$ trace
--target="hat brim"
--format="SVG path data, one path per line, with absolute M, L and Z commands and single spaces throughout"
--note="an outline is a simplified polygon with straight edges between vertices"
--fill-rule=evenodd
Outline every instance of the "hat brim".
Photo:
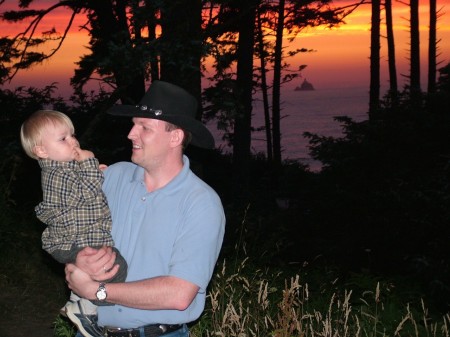
M 213 149 L 215 145 L 214 137 L 213 136 L 203 123 L 195 119 L 185 116 L 167 114 L 157 115 L 149 115 L 149 113 L 141 110 L 140 108 L 133 105 L 115 105 L 108 109 L 107 113 L 116 116 L 148 118 L 160 120 L 168 122 L 188 131 L 192 134 L 191 144 L 198 147 L 208 149 Z

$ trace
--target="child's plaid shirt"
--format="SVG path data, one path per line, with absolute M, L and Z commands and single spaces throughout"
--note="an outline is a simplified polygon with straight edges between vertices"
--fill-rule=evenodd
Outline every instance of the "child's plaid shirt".
M 111 247 L 114 243 L 111 235 L 112 221 L 106 198 L 102 190 L 102 184 L 104 180 L 103 174 L 98 167 L 98 161 L 95 157 L 83 161 L 59 162 L 46 159 L 38 160 L 42 170 L 41 179 L 43 194 L 43 201 L 35 209 L 37 217 L 48 226 L 42 234 L 43 249 L 50 253 L 58 249 L 63 250 L 70 250 L 73 245 L 80 247 L 90 246 L 94 247 L 106 245 Z

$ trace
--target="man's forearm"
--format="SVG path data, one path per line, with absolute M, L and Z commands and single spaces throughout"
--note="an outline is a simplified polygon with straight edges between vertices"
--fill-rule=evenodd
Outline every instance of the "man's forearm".
M 106 289 L 107 295 L 106 302 L 146 310 L 185 310 L 190 304 L 197 294 L 199 287 L 189 282 L 179 278 L 170 276 L 163 276 L 139 281 L 122 283 L 106 283 Z M 66 270 L 66 279 L 69 286 L 73 291 L 82 297 L 91 300 L 97 300 L 96 293 L 98 289 L 100 282 L 92 280 L 90 276 L 74 265 L 67 265 Z
M 162 276 L 140 281 L 123 283 L 110 283 L 106 284 L 107 294 L 107 302 L 140 309 L 149 310 L 184 310 L 188 307 L 195 297 L 199 289 L 196 285 L 176 277 L 168 276 Z

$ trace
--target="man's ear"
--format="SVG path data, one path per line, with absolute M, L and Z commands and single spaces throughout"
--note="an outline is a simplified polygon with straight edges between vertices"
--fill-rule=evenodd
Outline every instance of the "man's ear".
M 172 143 L 174 147 L 182 144 L 184 138 L 184 134 L 183 130 L 178 128 L 171 131 L 172 135 L 171 142 Z
M 33 153 L 40 158 L 44 159 L 48 157 L 48 155 L 46 151 L 44 146 L 36 145 L 33 149 Z

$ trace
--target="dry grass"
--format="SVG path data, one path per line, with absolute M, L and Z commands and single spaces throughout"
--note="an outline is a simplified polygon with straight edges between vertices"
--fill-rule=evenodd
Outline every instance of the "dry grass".
M 293 271 L 258 267 L 253 264 L 243 244 L 235 250 L 235 256 L 230 264 L 225 260 L 220 262 L 209 288 L 205 312 L 197 322 L 191 326 L 191 337 L 248 337 L 253 336 L 270 337 L 385 337 L 450 337 L 450 313 L 430 312 L 425 301 L 418 298 L 406 300 L 393 290 L 403 288 L 401 284 L 392 285 L 392 280 L 387 281 L 365 274 L 354 276 L 349 284 L 338 283 L 338 274 L 329 270 L 324 271 L 307 264 Z M 71 337 L 75 332 L 67 321 L 57 318 L 57 312 L 68 296 L 59 265 L 49 264 L 52 260 L 41 253 L 39 232 L 28 233 L 16 227 L 16 231 L 1 231 L 0 247 L 2 252 L 0 274 L 0 288 L 5 290 L 0 297 L 0 311 L 2 315 L 0 337 L 48 336 Z M 51 326 L 56 320 L 56 327 Z
M 418 299 L 406 301 L 392 290 L 403 287 L 364 274 L 354 277 L 351 283 L 343 287 L 332 272 L 313 269 L 306 265 L 293 271 L 255 267 L 247 256 L 242 259 L 235 257 L 229 265 L 226 259 L 220 263 L 209 288 L 205 311 L 201 318 L 191 326 L 191 337 L 211 337 L 215 336 L 232 337 L 256 336 L 267 337 L 373 337 L 383 336 L 424 337 L 450 337 L 450 313 L 430 312 L 424 300 Z M 70 337 L 75 334 L 68 322 L 57 318 L 57 312 L 68 296 L 62 275 L 54 271 L 60 271 L 59 266 L 52 264 L 50 257 L 43 255 L 39 245 L 40 239 L 38 233 L 29 234 L 20 230 L 2 232 L 0 243 L 2 253 L 0 273 L 0 288 L 4 290 L 0 299 L 0 311 L 2 315 L 0 333 L 1 337 L 48 336 Z M 246 256 L 246 249 L 236 249 L 237 256 Z M 56 320 L 56 328 L 51 326 Z
M 314 302 L 307 283 L 302 284 L 300 275 L 295 275 L 284 280 L 284 286 L 279 287 L 284 277 L 279 273 L 275 274 L 259 269 L 252 271 L 246 269 L 247 258 L 234 272 L 227 273 L 226 262 L 222 264 L 221 269 L 215 276 L 208 295 L 209 302 L 203 316 L 190 330 L 193 337 L 231 336 L 242 337 L 253 336 L 294 337 L 363 337 L 372 336 L 449 337 L 450 314 L 448 313 L 437 319 L 431 316 L 422 299 L 420 309 L 408 304 L 395 306 L 391 303 L 384 304 L 382 300 L 389 302 L 389 298 L 381 294 L 381 286 L 379 281 L 373 291 L 365 291 L 360 298 L 355 298 L 352 290 L 336 291 L 326 298 L 323 291 L 313 293 L 318 297 Z

